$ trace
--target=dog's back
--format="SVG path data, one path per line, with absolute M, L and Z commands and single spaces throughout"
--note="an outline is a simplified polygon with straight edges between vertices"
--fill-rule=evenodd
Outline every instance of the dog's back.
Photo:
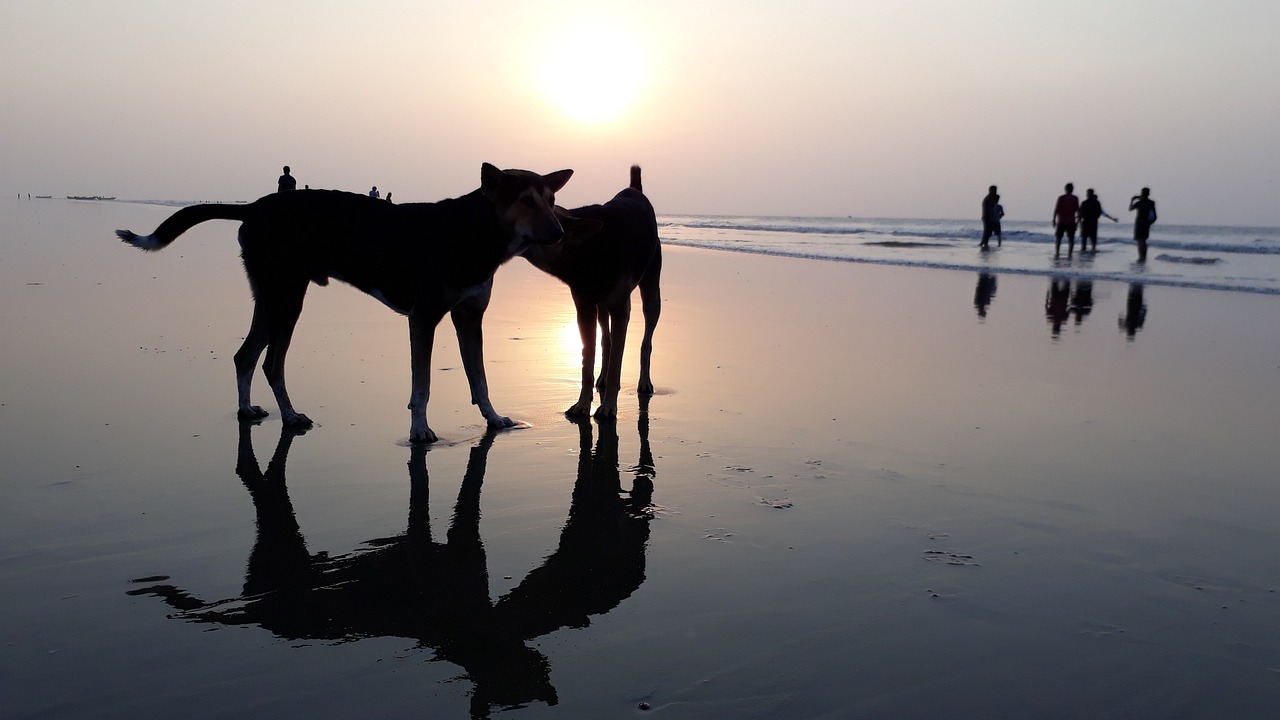
M 568 284 L 576 292 L 597 301 L 621 286 L 628 292 L 637 286 L 655 261 L 660 263 L 660 248 L 655 210 L 642 191 L 640 166 L 632 166 L 631 171 L 631 184 L 605 203 L 580 207 L 569 211 L 574 218 L 590 220 L 602 223 L 599 230 L 585 237 L 577 237 L 571 225 L 567 230 L 567 236 L 560 244 L 535 248 L 524 255 L 532 264 Z

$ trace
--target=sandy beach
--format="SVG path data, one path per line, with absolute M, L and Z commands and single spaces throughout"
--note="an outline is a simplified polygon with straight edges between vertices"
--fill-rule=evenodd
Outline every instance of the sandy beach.
M 429 419 L 443 441 L 426 449 L 409 447 L 407 323 L 349 286 L 312 287 L 289 356 L 292 400 L 318 424 L 303 435 L 284 430 L 260 374 L 254 394 L 273 415 L 255 426 L 237 421 L 232 360 L 252 312 L 231 222 L 200 225 L 162 253 L 143 254 L 114 240 L 115 228 L 150 232 L 172 207 L 9 199 L 0 222 L 0 690 L 5 718 L 460 717 L 567 718 L 1266 718 L 1280 705 L 1279 443 L 1280 317 L 1275 296 L 1096 282 L 1086 310 L 1070 308 L 1082 287 L 1037 277 L 806 260 L 667 247 L 651 400 L 635 396 L 640 323 L 632 324 L 617 423 L 570 423 L 561 413 L 576 399 L 579 349 L 568 290 L 519 258 L 500 269 L 485 326 L 487 369 L 494 407 L 522 425 L 491 435 L 470 401 L 450 324 L 438 328 Z

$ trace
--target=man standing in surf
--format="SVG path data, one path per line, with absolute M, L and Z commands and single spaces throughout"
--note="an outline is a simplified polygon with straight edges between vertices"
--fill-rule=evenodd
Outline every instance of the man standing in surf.
M 1073 253 L 1079 206 L 1079 200 L 1073 193 L 1073 183 L 1067 183 L 1064 188 L 1065 192 L 1057 199 L 1052 220 L 1055 230 L 1055 257 L 1059 256 L 1061 240 L 1064 234 L 1068 236 L 1069 240 L 1068 257 Z
M 1149 196 L 1150 190 L 1144 186 L 1141 191 L 1139 196 L 1133 196 L 1128 210 L 1136 212 L 1134 231 L 1134 238 L 1138 248 L 1138 262 L 1146 262 L 1147 244 L 1150 227 L 1157 219 L 1156 204 Z

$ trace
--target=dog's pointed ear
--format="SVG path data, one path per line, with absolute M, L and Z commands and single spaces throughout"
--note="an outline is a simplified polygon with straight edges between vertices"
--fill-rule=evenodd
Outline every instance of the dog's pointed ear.
M 573 170 L 567 169 L 548 174 L 543 176 L 544 180 L 553 192 L 557 192 L 563 188 L 573 174 Z
M 490 200 L 494 200 L 502 178 L 502 170 L 491 164 L 486 162 L 482 164 L 481 179 L 481 190 L 483 195 Z

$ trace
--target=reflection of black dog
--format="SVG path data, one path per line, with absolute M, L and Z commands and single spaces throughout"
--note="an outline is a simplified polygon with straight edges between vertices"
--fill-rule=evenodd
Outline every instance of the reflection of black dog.
M 267 350 L 263 369 L 287 425 L 310 426 L 312 421 L 292 407 L 285 385 L 284 362 L 309 282 L 325 285 L 331 277 L 353 285 L 409 318 L 412 376 L 410 441 L 431 442 L 438 439 L 426 421 L 432 347 L 436 325 L 451 310 L 473 399 L 490 426 L 512 426 L 512 420 L 498 415 L 490 403 L 483 367 L 481 321 L 496 268 L 532 245 L 558 242 L 564 232 L 554 209 L 554 194 L 570 179 L 571 169 L 543 176 L 523 170 L 501 170 L 487 163 L 482 166 L 480 189 L 462 197 L 438 202 L 395 205 L 352 193 L 312 190 L 275 193 L 246 205 L 204 204 L 183 208 L 162 223 L 151 236 L 139 236 L 125 229 L 116 232 L 124 242 L 148 251 L 161 250 L 191 227 L 211 219 L 241 220 L 239 237 L 242 257 L 255 302 L 250 330 L 235 357 L 240 417 L 261 418 L 268 413 L 250 402 L 250 385 L 258 357 Z
M 207 603 L 169 584 L 152 585 L 131 590 L 130 595 L 156 595 L 178 611 L 172 617 L 190 622 L 223 625 L 257 625 L 284 639 L 346 642 L 371 637 L 406 637 L 434 650 L 435 657 L 461 666 L 473 683 L 472 717 L 488 717 L 490 707 L 514 707 L 536 701 L 554 704 L 558 701 L 547 659 L 526 641 L 561 628 L 587 626 L 590 616 L 606 613 L 632 594 L 645 579 L 645 550 L 649 534 L 653 470 L 645 419 L 640 424 L 641 455 L 629 499 L 623 499 L 618 468 L 618 435 L 612 423 L 600 423 L 600 438 L 593 453 L 590 422 L 581 420 L 578 472 L 568 516 L 556 551 L 509 593 L 495 602 L 490 599 L 486 555 L 480 532 L 480 492 L 496 432 L 492 429 L 473 448 L 454 508 L 453 520 L 443 542 L 433 538 L 428 505 L 429 487 L 425 446 L 412 447 L 409 465 L 410 497 L 407 531 L 397 536 L 369 541 L 363 549 L 343 555 L 311 553 L 295 519 L 285 479 L 285 464 L 293 439 L 303 431 L 285 426 L 265 473 L 261 471 L 250 441 L 251 423 L 241 425 L 236 471 L 250 493 L 257 515 L 257 538 L 249 559 L 241 596 Z
M 531 248 L 523 256 L 537 267 L 568 284 L 576 307 L 578 326 L 583 343 L 581 392 L 578 400 L 566 413 L 572 416 L 588 416 L 592 402 L 597 321 L 601 329 L 601 371 L 596 386 L 602 394 L 595 416 L 602 419 L 616 417 L 622 361 L 630 314 L 632 290 L 640 288 L 645 327 L 641 350 L 638 392 L 643 396 L 654 392 L 649 370 L 653 335 L 661 311 L 660 280 L 662 260 L 654 209 L 642 191 L 640 167 L 631 167 L 631 185 L 603 205 L 592 205 L 572 209 L 570 218 L 560 213 L 567 235 L 562 243 Z

